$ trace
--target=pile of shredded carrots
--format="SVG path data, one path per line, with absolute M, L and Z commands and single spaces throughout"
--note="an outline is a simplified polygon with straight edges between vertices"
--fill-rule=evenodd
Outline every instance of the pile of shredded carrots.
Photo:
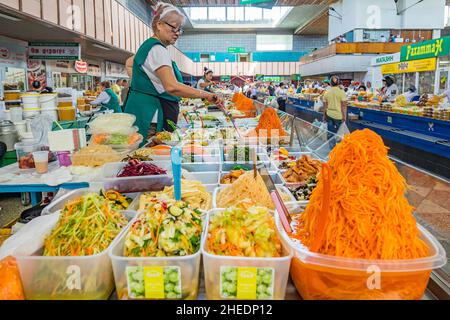
M 255 130 L 258 136 L 268 137 L 277 136 L 282 137 L 287 135 L 286 131 L 282 127 L 281 121 L 275 109 L 271 108 L 266 108 L 261 115 L 258 125 Z
M 331 151 L 329 163 L 323 165 L 322 173 L 318 176 L 318 183 L 313 192 L 305 212 L 295 219 L 296 224 L 294 232 L 291 236 L 298 239 L 313 252 L 335 256 L 366 259 L 410 259 L 426 257 L 429 251 L 427 244 L 419 238 L 419 233 L 413 213 L 414 209 L 405 198 L 406 182 L 387 155 L 388 151 L 379 135 L 368 129 L 364 129 L 348 135 Z
M 232 101 L 238 110 L 243 112 L 247 114 L 253 113 L 256 109 L 255 104 L 254 106 L 253 100 L 245 96 L 245 95 L 241 93 L 237 93 L 233 95 Z

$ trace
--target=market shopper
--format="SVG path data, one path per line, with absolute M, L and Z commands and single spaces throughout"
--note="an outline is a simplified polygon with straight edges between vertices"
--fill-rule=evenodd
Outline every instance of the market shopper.
M 100 84 L 102 91 L 100 95 L 95 100 L 90 102 L 91 105 L 95 105 L 97 106 L 99 105 L 107 109 L 112 110 L 116 113 L 120 113 L 123 111 L 122 110 L 119 103 L 119 98 L 111 88 L 111 84 L 109 81 L 105 81 Z
M 280 110 L 285 112 L 286 110 L 287 91 L 287 90 L 282 82 L 276 90 L 275 94 L 277 98 L 277 102 Z
M 413 99 L 417 96 L 418 96 L 417 90 L 415 86 L 413 85 L 411 85 L 408 90 L 408 91 L 403 94 L 405 97 L 408 103 L 413 101 Z
M 115 83 L 111 85 L 111 89 L 117 96 L 119 100 L 119 104 L 122 104 L 121 96 L 122 86 L 122 79 L 120 79 L 115 82 Z
M 275 88 L 273 82 L 270 82 L 268 88 L 269 96 L 275 96 Z
M 210 69 L 206 67 L 204 69 L 204 74 L 203 78 L 200 79 L 197 84 L 197 89 L 202 90 L 204 90 L 208 92 L 212 92 L 212 87 L 214 84 L 213 80 L 212 82 L 213 76 L 213 71 Z
M 132 78 L 129 95 L 124 108 L 125 112 L 136 115 L 137 119 L 136 124 L 139 128 L 139 132 L 146 137 L 152 137 L 155 133 L 164 130 L 173 131 L 167 120 L 177 123 L 178 118 L 180 97 L 205 99 L 220 106 L 223 100 L 216 95 L 202 90 L 198 90 L 183 84 L 182 76 L 175 62 L 171 60 L 166 46 L 174 45 L 182 33 L 182 26 L 186 17 L 174 6 L 170 4 L 159 2 L 156 6 L 154 17 L 152 23 L 153 36 L 144 42 L 139 49 L 136 55 L 127 61 L 127 69 Z
M 328 126 L 328 131 L 336 133 L 343 122 L 346 122 L 347 118 L 347 97 L 344 91 L 339 88 L 340 81 L 337 76 L 333 76 L 330 78 L 330 82 L 331 88 L 323 95 L 324 109 L 324 116 L 323 120 L 327 122 Z
M 398 88 L 396 84 L 395 85 L 395 80 L 396 79 L 391 76 L 385 76 L 382 81 L 383 81 L 383 86 L 381 90 L 381 95 L 383 99 L 383 101 L 393 101 L 397 95 L 398 93 Z

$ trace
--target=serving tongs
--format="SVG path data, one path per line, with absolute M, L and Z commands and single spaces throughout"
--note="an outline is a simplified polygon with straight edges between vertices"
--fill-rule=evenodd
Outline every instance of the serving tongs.
M 280 218 L 283 227 L 288 234 L 292 232 L 291 224 L 292 220 L 288 210 L 284 204 L 284 203 L 265 165 L 263 167 L 259 168 L 259 172 L 269 192 L 274 203 Z

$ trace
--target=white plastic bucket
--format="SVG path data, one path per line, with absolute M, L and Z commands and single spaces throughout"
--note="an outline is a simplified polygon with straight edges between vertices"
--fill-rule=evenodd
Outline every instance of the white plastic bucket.
M 54 121 L 58 121 L 58 113 L 57 108 L 54 108 L 50 109 L 42 109 L 41 112 L 42 115 L 47 115 L 53 119 Z
M 22 103 L 23 109 L 26 110 L 39 108 L 39 104 L 33 103 Z
M 57 95 L 55 94 L 41 94 L 39 98 L 39 101 L 41 109 L 44 110 L 53 109 L 57 107 Z
M 27 125 L 26 121 L 20 121 L 18 122 L 14 122 L 15 128 L 16 126 L 16 132 L 17 130 L 18 134 L 22 136 L 23 134 L 27 132 Z
M 29 93 L 31 94 L 25 94 L 21 95 L 21 99 L 23 104 L 31 104 L 38 105 L 39 103 L 39 94 Z
M 23 119 L 23 109 L 20 107 L 13 107 L 15 108 L 10 108 L 11 120 L 11 121 L 15 123 L 16 122 L 21 122 Z

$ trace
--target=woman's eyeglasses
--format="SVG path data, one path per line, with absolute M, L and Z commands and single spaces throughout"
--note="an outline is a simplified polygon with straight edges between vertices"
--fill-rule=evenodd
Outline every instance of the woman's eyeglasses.
M 183 32 L 184 30 L 180 27 L 181 28 L 177 28 L 165 21 L 163 21 L 164 23 L 170 27 L 171 27 L 172 31 L 172 32 L 176 33 L 180 33 L 180 35 L 184 33 Z

